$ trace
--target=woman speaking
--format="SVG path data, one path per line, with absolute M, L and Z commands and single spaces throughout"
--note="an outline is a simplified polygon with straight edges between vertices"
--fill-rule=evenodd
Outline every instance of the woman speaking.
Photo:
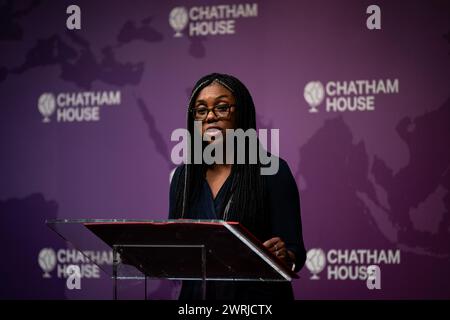
M 191 161 L 179 166 L 174 173 L 170 187 L 170 200 L 169 219 L 217 219 L 239 222 L 259 239 L 276 256 L 297 272 L 303 267 L 306 257 L 302 234 L 299 195 L 296 183 L 287 163 L 280 158 L 278 171 L 272 175 L 262 175 L 261 170 L 264 165 L 258 155 L 257 161 L 234 162 L 220 161 L 210 164 Z M 233 76 L 214 73 L 200 79 L 193 88 L 188 107 L 188 130 L 192 140 L 196 133 L 206 138 L 207 143 L 224 143 L 227 129 L 256 130 L 256 116 L 253 100 L 248 90 L 243 83 Z M 207 281 L 206 296 L 207 300 L 294 300 L 291 282 L 235 281 Z M 182 284 L 179 300 L 196 300 L 202 298 L 201 281 L 185 280 Z M 247 161 L 250 150 L 247 145 L 246 150 Z M 193 159 L 193 151 L 187 156 Z

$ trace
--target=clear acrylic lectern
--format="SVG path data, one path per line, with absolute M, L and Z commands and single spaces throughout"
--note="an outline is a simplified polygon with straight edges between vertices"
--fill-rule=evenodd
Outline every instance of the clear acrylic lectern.
M 239 223 L 219 220 L 168 220 L 80 219 L 74 220 L 63 219 L 59 220 L 47 220 L 46 224 L 63 238 L 70 243 L 88 259 L 112 278 L 114 300 L 118 297 L 117 280 L 136 279 L 198 280 L 203 282 L 203 297 L 205 297 L 206 281 L 211 280 L 236 281 L 290 281 L 298 276 L 285 264 L 263 246 L 261 242 Z M 112 250 L 113 262 L 110 266 L 88 252 Z

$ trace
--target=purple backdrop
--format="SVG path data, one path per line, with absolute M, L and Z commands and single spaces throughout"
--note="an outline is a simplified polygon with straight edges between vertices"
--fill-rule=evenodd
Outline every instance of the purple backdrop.
M 108 299 L 112 297 L 111 283 L 103 273 L 96 279 L 83 280 L 83 290 L 68 290 L 58 268 L 63 267 L 72 248 L 44 225 L 45 218 L 120 218 L 163 219 L 167 217 L 169 176 L 174 166 L 170 159 L 172 130 L 185 126 L 185 111 L 189 92 L 196 80 L 206 73 L 219 72 L 234 74 L 249 87 L 256 104 L 259 128 L 280 128 L 280 155 L 289 163 L 300 190 L 304 239 L 310 258 L 294 285 L 296 299 L 324 298 L 343 299 L 450 298 L 450 223 L 449 216 L 450 148 L 450 6 L 448 1 L 376 1 L 381 10 L 381 30 L 369 30 L 366 26 L 368 1 L 152 1 L 0 1 L 0 140 L 1 154 L 0 179 L 0 205 L 2 256 L 0 298 L 87 298 Z M 104 106 L 100 100 L 67 104 L 74 93 L 111 92 L 120 94 L 120 100 Z M 150 291 L 154 298 L 174 298 L 179 284 L 155 281 L 150 284 Z M 363 273 L 368 264 L 379 264 L 381 272 L 381 289 L 368 290 Z M 351 103 L 355 97 L 372 101 L 373 110 L 333 111 L 331 104 Z M 81 30 L 67 30 L 66 7 L 76 3 L 81 9 Z M 232 24 L 232 34 L 189 34 L 190 28 L 206 28 L 218 23 Z M 99 121 L 64 121 L 63 116 L 94 109 L 99 113 Z M 139 297 L 142 283 L 130 282 L 126 287 L 127 297 Z M 182 35 L 174 37 L 178 27 Z

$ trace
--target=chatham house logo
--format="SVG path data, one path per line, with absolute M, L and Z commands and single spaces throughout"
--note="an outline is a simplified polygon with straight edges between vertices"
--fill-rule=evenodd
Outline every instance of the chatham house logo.
M 71 278 L 78 278 L 97 279 L 101 277 L 100 272 L 101 265 L 107 265 L 111 266 L 113 262 L 113 252 L 105 250 L 101 251 L 97 250 L 87 250 L 79 251 L 75 249 L 63 248 L 56 249 L 47 247 L 40 250 L 37 256 L 38 264 L 43 272 L 43 278 L 49 279 L 54 276 L 59 279 Z
M 307 253 L 306 266 L 312 275 L 310 279 L 315 280 L 319 279 L 318 274 L 324 271 L 323 277 L 327 280 L 343 280 L 358 281 L 362 280 L 368 283 L 368 289 L 374 289 L 370 283 L 374 280 L 377 282 L 375 287 L 379 289 L 380 282 L 381 268 L 387 265 L 400 265 L 401 261 L 401 253 L 399 249 L 370 249 L 366 248 L 340 249 L 330 249 L 326 251 L 319 248 L 312 248 Z
M 309 112 L 312 113 L 317 113 L 318 111 L 317 106 L 321 104 L 325 96 L 325 91 L 323 86 L 321 82 L 319 81 L 311 81 L 305 86 L 304 91 L 304 97 L 306 101 L 309 105 L 310 107 Z
M 309 106 L 309 112 L 314 114 L 319 112 L 319 106 L 326 112 L 373 112 L 376 108 L 377 97 L 384 95 L 394 95 L 399 93 L 399 78 L 388 79 L 368 79 L 356 80 L 330 81 L 323 83 L 319 81 L 311 81 L 306 84 L 303 91 L 303 95 L 305 100 Z
M 54 250 L 50 248 L 43 248 L 40 252 L 38 256 L 38 261 L 39 265 L 43 271 L 43 278 L 51 278 L 50 272 L 53 271 L 56 265 L 56 254 Z
M 184 35 L 180 32 L 187 26 L 188 22 L 188 11 L 183 7 L 176 7 L 171 10 L 169 17 L 169 23 L 174 30 L 175 32 L 174 37 L 181 37 Z
M 39 97 L 38 102 L 38 109 L 41 114 L 43 117 L 43 122 L 46 123 L 50 122 L 50 117 L 54 112 L 56 108 L 56 103 L 54 95 L 51 93 L 44 93 Z
M 205 5 L 199 6 L 194 6 L 186 8 L 181 6 L 175 7 L 169 12 L 168 18 L 168 22 L 174 31 L 174 37 L 181 38 L 184 34 L 190 37 L 205 36 L 228 35 L 232 35 L 236 33 L 236 24 L 238 20 L 245 18 L 254 18 L 258 17 L 258 3 L 235 3 L 233 4 Z
M 312 274 L 312 275 L 310 279 L 315 280 L 321 279 L 317 276 L 325 267 L 326 261 L 326 257 L 325 253 L 322 249 L 318 248 L 312 248 L 314 249 L 310 249 L 307 253 L 306 266 L 308 269 Z
M 37 108 L 42 118 L 42 123 L 50 123 L 52 119 L 56 123 L 63 122 L 71 123 L 82 122 L 96 122 L 100 121 L 101 110 L 106 109 L 111 109 L 121 104 L 121 91 L 103 91 L 69 92 L 51 93 L 45 92 L 40 95 L 37 100 Z

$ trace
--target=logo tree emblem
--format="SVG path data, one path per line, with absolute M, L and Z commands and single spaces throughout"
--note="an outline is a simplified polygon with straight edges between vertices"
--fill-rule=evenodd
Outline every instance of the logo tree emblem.
M 43 277 L 44 278 L 51 278 L 51 275 L 48 273 L 51 271 L 55 268 L 56 264 L 56 255 L 54 250 L 50 248 L 45 248 L 40 251 L 38 258 L 38 261 L 39 265 L 44 272 Z
M 186 26 L 188 22 L 188 14 L 187 10 L 183 7 L 175 7 L 175 8 L 171 10 L 169 17 L 169 23 L 171 26 L 175 31 L 174 37 L 180 37 L 183 35 L 181 32 Z
M 318 111 L 317 106 L 321 104 L 325 96 L 325 91 L 323 86 L 321 82 L 319 81 L 311 81 L 305 86 L 304 91 L 304 97 L 306 101 L 310 106 L 309 112 L 312 113 L 317 113 Z
M 46 123 L 50 122 L 50 118 L 51 114 L 55 111 L 56 105 L 54 96 L 50 93 L 44 93 L 39 97 L 38 104 L 38 109 L 44 118 L 43 117 L 43 122 Z
M 308 251 L 307 254 L 306 266 L 313 275 L 310 279 L 314 280 L 318 280 L 320 278 L 316 275 L 319 273 L 324 269 L 326 261 L 326 257 L 324 252 L 322 249 L 318 248 L 313 248 Z

